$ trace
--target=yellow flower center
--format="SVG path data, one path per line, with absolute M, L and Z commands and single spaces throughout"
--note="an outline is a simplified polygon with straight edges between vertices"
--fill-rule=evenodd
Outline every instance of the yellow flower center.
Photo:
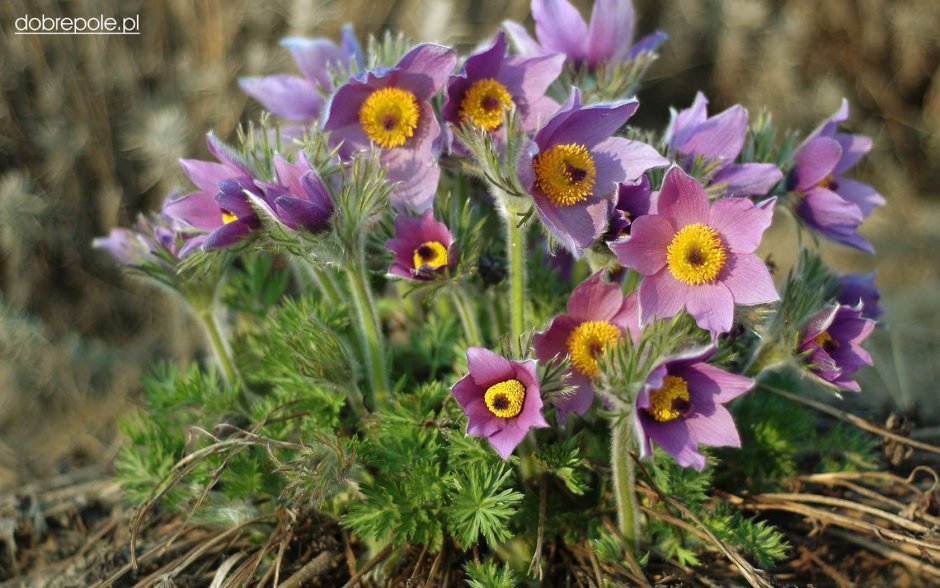
M 833 174 L 829 174 L 824 178 L 817 183 L 815 187 L 820 187 L 828 189 L 832 188 L 834 183 L 834 178 Z
M 485 402 L 491 413 L 498 417 L 505 418 L 512 418 L 518 415 L 522 410 L 526 392 L 525 388 L 522 383 L 515 379 L 511 379 L 493 385 L 488 388 L 485 393 Z
M 713 228 L 698 223 L 687 225 L 677 232 L 667 249 L 667 264 L 672 275 L 678 280 L 690 285 L 700 285 L 714 280 L 725 265 L 727 252 L 717 232 Z
M 677 376 L 667 375 L 664 379 L 662 387 L 650 393 L 650 405 L 646 410 L 657 422 L 668 422 L 680 417 L 686 408 L 690 399 L 687 382 L 682 378 Z
M 224 209 L 220 209 L 222 218 L 223 224 L 227 224 L 232 222 L 238 220 L 238 216 L 229 211 Z
M 839 347 L 837 341 L 832 338 L 828 331 L 824 331 L 814 338 L 814 342 L 820 347 L 828 353 Z
M 367 136 L 375 143 L 382 147 L 395 147 L 403 145 L 408 138 L 412 137 L 417 126 L 419 117 L 419 105 L 413 93 L 399 88 L 390 87 L 374 91 L 363 103 L 359 112 L 360 123 Z
M 595 184 L 596 172 L 594 160 L 585 146 L 577 144 L 563 144 L 554 146 L 538 154 L 532 163 L 535 174 L 535 182 L 539 189 L 557 206 L 569 206 L 586 199 L 592 192 Z
M 415 270 L 423 266 L 427 266 L 433 269 L 447 265 L 448 260 L 447 249 L 442 243 L 434 241 L 429 241 L 422 244 L 414 250 L 413 258 Z
M 620 330 L 612 324 L 606 321 L 586 321 L 577 326 L 568 337 L 566 344 L 573 366 L 579 372 L 588 377 L 595 377 L 599 370 L 597 359 L 609 346 L 615 344 L 621 335 Z
M 497 128 L 502 124 L 504 111 L 512 106 L 513 102 L 512 97 L 504 86 L 491 77 L 474 82 L 465 93 L 460 105 L 459 115 L 461 120 L 466 123 L 472 123 L 487 130 L 492 130 Z

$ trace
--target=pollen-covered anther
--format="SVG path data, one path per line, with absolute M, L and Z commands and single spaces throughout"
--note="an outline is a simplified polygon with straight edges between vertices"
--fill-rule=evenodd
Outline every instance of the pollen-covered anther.
M 669 422 L 681 416 L 688 407 L 690 397 L 687 382 L 681 377 L 670 375 L 665 375 L 662 387 L 650 393 L 650 401 L 649 406 L 646 410 L 651 417 L 659 422 Z
M 501 418 L 513 418 L 520 414 L 522 410 L 526 392 L 524 385 L 516 379 L 511 379 L 492 385 L 486 390 L 484 398 L 486 405 L 492 414 Z
M 491 78 L 486 78 L 474 82 L 465 93 L 460 105 L 459 115 L 461 120 L 466 123 L 471 123 L 488 130 L 493 130 L 497 128 L 503 123 L 504 111 L 512 106 L 513 102 L 512 97 L 504 85 Z
M 413 262 L 414 260 L 414 268 L 418 269 L 425 266 L 435 269 L 447 265 L 448 261 L 448 253 L 447 249 L 442 243 L 435 241 L 430 241 L 420 244 L 414 251 Z
M 557 206 L 569 206 L 585 200 L 593 193 L 596 177 L 595 162 L 585 146 L 578 144 L 559 144 L 539 153 L 533 160 L 532 164 L 535 175 L 535 185 Z
M 620 329 L 606 321 L 586 321 L 577 326 L 568 337 L 566 344 L 572 364 L 578 372 L 588 377 L 595 377 L 599 370 L 597 357 L 605 352 L 608 347 L 616 343 L 621 335 Z
M 408 90 L 392 87 L 376 90 L 365 99 L 359 111 L 359 120 L 365 134 L 377 145 L 388 148 L 402 146 L 407 139 L 413 136 L 418 124 L 420 109 L 415 95 Z
M 679 231 L 675 235 L 667 248 L 667 264 L 670 272 L 675 279 L 690 285 L 700 285 L 714 281 L 725 266 L 727 251 L 717 231 L 711 227 L 698 223 L 685 226 Z
M 839 346 L 837 343 L 831 336 L 828 331 L 824 331 L 812 339 L 821 348 L 827 351 L 830 351 Z
M 232 222 L 238 220 L 238 216 L 229 211 L 224 209 L 220 209 L 222 218 L 223 224 L 227 224 Z

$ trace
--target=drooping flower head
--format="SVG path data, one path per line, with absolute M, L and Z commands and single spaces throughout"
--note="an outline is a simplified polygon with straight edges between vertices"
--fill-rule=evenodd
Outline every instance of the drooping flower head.
M 706 458 L 698 450 L 699 445 L 719 447 L 741 447 L 740 439 L 731 415 L 723 405 L 751 389 L 755 383 L 752 379 L 724 371 L 703 362 L 715 352 L 713 347 L 702 350 L 692 351 L 668 360 L 653 369 L 637 395 L 634 418 L 642 458 L 652 454 L 651 442 L 655 443 L 675 458 L 679 465 L 703 470 Z
M 595 392 L 592 381 L 598 373 L 598 357 L 629 334 L 634 342 L 638 342 L 640 336 L 639 315 L 636 293 L 625 298 L 619 285 L 604 282 L 602 270 L 579 284 L 572 293 L 567 302 L 567 314 L 556 316 L 545 331 L 536 335 L 533 342 L 539 362 L 546 362 L 557 356 L 570 356 L 572 371 L 567 383 L 575 387 L 572 394 L 554 402 L 558 412 L 559 423 L 564 424 L 570 411 L 582 416 L 590 408 Z
M 257 100 L 269 111 L 289 121 L 309 123 L 319 118 L 327 95 L 333 90 L 331 70 L 350 71 L 354 62 L 360 71 L 364 66 L 361 48 L 350 26 L 346 24 L 342 29 L 342 39 L 339 48 L 328 39 L 286 38 L 280 44 L 290 50 L 303 77 L 284 74 L 244 77 L 238 80 L 242 90 Z
M 519 165 L 519 179 L 532 196 L 543 224 L 564 246 L 574 253 L 587 246 L 605 231 L 608 220 L 608 210 L 615 195 L 618 182 L 636 182 L 648 169 L 668 165 L 668 161 L 648 144 L 612 136 L 632 115 L 639 106 L 636 100 L 581 106 L 579 90 L 574 89 L 568 101 L 534 136 L 533 154 L 526 154 Z
M 487 439 L 505 460 L 523 439 L 530 429 L 549 426 L 541 414 L 542 402 L 534 360 L 519 362 L 509 360 L 485 348 L 471 347 L 467 350 L 468 374 L 452 386 L 452 392 L 468 417 L 467 434 Z
M 875 286 L 876 272 L 873 271 L 867 274 L 859 273 L 849 273 L 838 277 L 837 282 L 839 289 L 837 300 L 843 305 L 856 306 L 861 303 L 862 307 L 861 316 L 867 318 L 875 320 L 882 316 L 884 312 L 879 304 L 880 296 L 879 289 Z
M 433 211 L 427 210 L 419 218 L 402 214 L 395 219 L 396 232 L 395 238 L 388 240 L 385 245 L 394 255 L 394 261 L 389 271 L 390 274 L 420 281 L 426 281 L 432 279 L 436 273 L 444 271 L 452 262 L 452 235 L 444 223 L 434 221 Z
M 755 254 L 764 231 L 771 223 L 774 198 L 757 205 L 745 198 L 723 198 L 711 204 L 702 186 L 676 166 L 667 171 L 657 203 L 657 213 L 637 218 L 632 225 L 629 239 L 610 244 L 619 262 L 645 276 L 639 290 L 641 324 L 647 324 L 652 317 L 667 318 L 674 316 L 684 307 L 701 328 L 711 331 L 714 337 L 731 329 L 735 304 L 747 305 L 771 302 L 778 298 L 767 267 Z
M 297 156 L 295 163 L 290 163 L 279 154 L 274 156 L 275 184 L 262 183 L 262 187 L 266 201 L 271 203 L 272 211 L 284 224 L 293 229 L 300 227 L 312 232 L 323 230 L 328 226 L 334 209 L 332 200 L 324 184 L 310 165 L 304 153 L 300 152 Z
M 848 119 L 848 103 L 844 98 L 841 107 L 837 113 L 827 120 L 806 139 L 794 157 L 794 165 L 788 178 L 788 188 L 798 196 L 794 207 L 796 214 L 812 228 L 826 238 L 864 251 L 873 252 L 873 247 L 866 239 L 857 233 L 858 226 L 870 215 L 874 208 L 885 203 L 884 198 L 869 185 L 841 175 L 852 168 L 871 148 L 872 140 L 862 135 L 837 132 L 838 124 Z
M 394 67 L 371 71 L 355 76 L 337 90 L 329 103 L 324 129 L 330 132 L 330 147 L 339 147 L 339 155 L 346 160 L 359 151 L 369 150 L 373 144 L 381 150 L 381 162 L 388 180 L 397 183 L 391 195 L 391 203 L 401 211 L 423 212 L 431 207 L 435 195 L 440 174 L 433 146 L 441 134 L 440 126 L 429 101 L 442 87 L 456 65 L 456 55 L 452 49 L 432 44 L 422 44 L 409 51 Z
M 805 360 L 810 371 L 823 380 L 840 388 L 858 392 L 861 387 L 851 378 L 862 365 L 872 365 L 871 355 L 860 345 L 874 329 L 875 321 L 862 317 L 862 304 L 853 307 L 842 305 L 822 310 L 811 318 L 803 328 L 800 343 L 800 351 L 807 354 Z
M 134 267 L 159 266 L 165 270 L 171 271 L 175 270 L 174 260 L 179 260 L 181 247 L 186 240 L 194 236 L 194 231 L 182 226 L 179 222 L 163 213 L 159 212 L 139 216 L 133 229 L 119 228 L 112 229 L 107 237 L 95 238 L 92 243 L 93 247 L 105 250 L 121 264 Z M 176 197 L 174 192 L 170 197 Z
M 577 67 L 585 66 L 592 69 L 603 64 L 622 64 L 643 54 L 655 52 L 666 38 L 665 33 L 657 32 L 633 44 L 635 19 L 632 0 L 597 0 L 593 7 L 590 24 L 586 23 L 576 8 L 566 0 L 532 0 L 531 9 L 536 25 L 537 41 L 533 39 L 522 25 L 511 21 L 504 22 L 504 26 L 520 54 L 530 56 L 563 53 Z
M 678 154 L 686 170 L 690 172 L 692 163 L 697 156 L 707 163 L 718 161 L 716 172 L 710 183 L 723 185 L 729 196 L 766 195 L 784 176 L 776 165 L 769 163 L 734 163 L 744 146 L 748 124 L 748 112 L 740 105 L 735 105 L 712 117 L 707 116 L 708 99 L 699 91 L 691 107 L 677 113 L 673 110 L 673 117 L 667 132 L 667 141 L 674 152 Z
M 441 111 L 443 119 L 452 124 L 471 124 L 502 135 L 501 130 L 505 111 L 514 105 L 520 114 L 523 130 L 532 132 L 560 106 L 545 94 L 548 87 L 560 74 L 564 61 L 564 55 L 549 55 L 530 58 L 506 55 L 505 33 L 499 32 L 490 48 L 468 57 L 460 73 L 451 77 L 447 87 L 446 98 Z
M 653 193 L 650 188 L 649 179 L 644 175 L 637 184 L 621 183 L 618 187 L 616 201 L 610 217 L 607 231 L 604 236 L 604 241 L 612 241 L 629 235 L 632 222 L 637 218 L 649 214 L 655 214 L 657 194 Z

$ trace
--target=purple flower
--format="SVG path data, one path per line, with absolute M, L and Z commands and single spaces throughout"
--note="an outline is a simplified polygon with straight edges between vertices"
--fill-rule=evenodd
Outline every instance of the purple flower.
M 549 426 L 541 414 L 542 402 L 534 361 L 530 360 L 522 362 L 511 361 L 484 348 L 471 346 L 467 351 L 468 373 L 452 387 L 452 393 L 463 408 L 468 418 L 467 434 L 487 439 L 505 460 L 531 429 Z
M 613 241 L 619 238 L 629 235 L 631 223 L 637 218 L 649 214 L 655 214 L 657 193 L 653 193 L 650 189 L 649 179 L 644 175 L 637 184 L 631 184 L 621 183 L 618 187 L 618 196 L 610 218 L 608 228 L 604 237 L 604 241 Z
M 456 65 L 456 54 L 449 48 L 432 44 L 421 44 L 410 51 L 392 68 L 379 70 L 358 75 L 339 88 L 330 101 L 323 129 L 330 132 L 330 146 L 339 148 L 340 157 L 347 159 L 357 152 L 370 149 L 373 144 L 381 148 L 381 162 L 389 180 L 397 183 L 391 196 L 391 203 L 401 211 L 423 212 L 431 207 L 435 195 L 440 174 L 433 147 L 440 135 L 440 127 L 429 101 L 442 87 Z
M 754 253 L 766 228 L 770 226 L 775 198 L 756 205 L 746 198 L 723 198 L 710 205 L 702 185 L 676 166 L 667 172 L 657 203 L 657 213 L 640 217 L 633 222 L 629 239 L 610 244 L 619 262 L 645 276 L 639 290 L 641 323 L 646 325 L 652 317 L 669 318 L 685 307 L 699 326 L 712 332 L 714 337 L 731 329 L 735 304 L 749 305 L 770 302 L 779 299 L 765 264 Z
M 627 332 L 636 344 L 640 336 L 639 315 L 636 293 L 624 298 L 620 285 L 604 282 L 602 270 L 577 285 L 567 302 L 567 314 L 556 316 L 545 331 L 536 335 L 533 341 L 538 361 L 546 362 L 557 356 L 570 356 L 572 369 L 568 382 L 575 388 L 571 395 L 555 401 L 559 423 L 564 425 L 569 411 L 581 416 L 590 408 L 595 392 L 592 381 L 599 371 L 597 359 L 607 348 L 618 343 Z
M 788 178 L 788 189 L 800 196 L 794 206 L 796 214 L 812 228 L 829 239 L 872 253 L 874 247 L 856 232 L 861 222 L 870 215 L 874 208 L 885 203 L 884 198 L 871 186 L 841 175 L 851 168 L 871 149 L 872 142 L 870 138 L 860 135 L 837 132 L 838 124 L 848 119 L 848 103 L 844 98 L 839 111 L 817 128 L 804 142 L 794 157 L 794 165 Z
M 515 105 L 521 117 L 523 129 L 528 132 L 534 131 L 545 120 L 558 109 L 559 104 L 544 94 L 548 87 L 560 74 L 564 61 L 564 55 L 552 55 L 529 58 L 506 55 L 505 33 L 499 32 L 490 48 L 468 57 L 460 74 L 451 77 L 447 87 L 446 98 L 441 111 L 442 119 L 453 124 L 469 123 L 504 136 L 504 130 L 500 128 L 503 122 L 505 110 Z
M 807 354 L 805 360 L 811 372 L 823 380 L 839 388 L 859 392 L 861 387 L 851 377 L 863 365 L 872 365 L 872 359 L 869 353 L 861 347 L 861 342 L 865 340 L 875 327 L 875 321 L 862 317 L 862 304 L 855 307 L 843 305 L 825 309 L 813 316 L 802 329 L 800 351 Z
M 170 261 L 180 259 L 180 248 L 184 241 L 193 236 L 193 230 L 181 226 L 179 222 L 163 213 L 156 213 L 148 215 L 139 215 L 133 229 L 117 228 L 112 229 L 107 237 L 100 237 L 93 240 L 92 246 L 106 251 L 120 263 L 129 266 L 140 267 L 158 265 L 167 270 L 173 270 L 176 266 Z
M 879 304 L 880 294 L 875 284 L 876 272 L 872 271 L 868 274 L 852 273 L 840 276 L 837 280 L 840 290 L 838 294 L 838 302 L 851 306 L 862 304 L 861 316 L 871 319 L 878 319 L 884 312 Z
M 543 224 L 564 246 L 574 253 L 587 246 L 606 230 L 608 215 L 618 182 L 636 182 L 648 169 L 669 164 L 653 147 L 640 142 L 612 136 L 632 115 L 639 106 L 636 100 L 581 106 L 579 90 L 574 89 L 568 101 L 534 136 L 533 154 L 525 153 L 519 163 L 519 179 L 532 196 Z
M 748 113 L 742 106 L 736 105 L 711 118 L 707 116 L 708 99 L 699 91 L 691 107 L 674 114 L 667 134 L 667 139 L 671 149 L 678 153 L 684 160 L 685 170 L 690 170 L 694 157 L 700 157 L 707 163 L 715 160 L 719 161 L 717 172 L 709 183 L 725 185 L 727 194 L 733 196 L 766 195 L 784 176 L 776 165 L 769 163 L 734 163 L 745 143 L 748 121 Z
M 444 223 L 433 221 L 433 211 L 427 209 L 420 218 L 401 214 L 395 220 L 396 231 L 395 238 L 388 240 L 385 245 L 394 255 L 394 261 L 389 271 L 390 274 L 418 281 L 431 280 L 435 274 L 444 271 L 451 263 L 454 252 L 451 247 L 453 239 L 450 232 Z
M 752 389 L 754 383 L 752 379 L 727 372 L 703 362 L 715 352 L 713 347 L 702 350 L 692 351 L 666 361 L 652 370 L 637 396 L 634 417 L 642 458 L 652 454 L 651 441 L 655 443 L 675 458 L 679 465 L 703 470 L 706 458 L 698 450 L 699 445 L 719 447 L 741 447 L 740 439 L 730 412 L 722 405 Z
M 632 0 L 597 0 L 594 5 L 589 26 L 574 6 L 566 0 L 532 0 L 531 9 L 536 25 L 537 43 L 522 25 L 511 21 L 504 22 L 504 26 L 520 54 L 527 56 L 536 56 L 562 52 L 577 67 L 586 66 L 593 69 L 602 64 L 623 64 L 641 55 L 654 52 L 667 37 L 663 32 L 657 32 L 633 43 L 635 18 Z
M 326 39 L 287 38 L 282 40 L 281 45 L 289 49 L 303 77 L 283 74 L 278 75 L 245 77 L 239 79 L 239 84 L 243 91 L 255 98 L 269 111 L 287 120 L 298 122 L 311 122 L 319 117 L 324 104 L 324 96 L 333 90 L 331 69 L 350 71 L 353 61 L 362 69 L 362 52 L 350 26 L 346 24 L 342 30 L 341 48 Z
M 310 165 L 302 151 L 297 156 L 296 163 L 291 164 L 278 153 L 274 158 L 274 167 L 277 184 L 261 184 L 266 201 L 271 203 L 273 214 L 292 230 L 301 227 L 314 233 L 328 227 L 333 211 L 333 203 L 326 188 L 319 177 Z
M 121 264 L 131 266 L 141 266 L 151 259 L 151 250 L 150 245 L 142 234 L 135 230 L 123 228 L 113 228 L 108 236 L 95 238 L 92 243 L 92 247 L 104 249 Z

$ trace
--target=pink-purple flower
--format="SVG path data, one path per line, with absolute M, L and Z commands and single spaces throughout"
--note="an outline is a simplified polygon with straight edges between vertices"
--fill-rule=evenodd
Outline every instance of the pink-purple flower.
M 755 253 L 764 231 L 771 224 L 774 198 L 756 205 L 746 198 L 723 198 L 711 204 L 702 186 L 677 166 L 667 172 L 658 198 L 657 213 L 640 217 L 632 223 L 630 238 L 610 244 L 619 262 L 645 276 L 639 290 L 641 324 L 647 324 L 652 317 L 671 318 L 684 307 L 701 328 L 711 331 L 714 337 L 731 329 L 735 304 L 750 305 L 775 301 L 778 297 L 767 267 Z
M 788 177 L 788 188 L 797 195 L 794 207 L 796 214 L 818 233 L 834 241 L 872 253 L 874 247 L 856 231 L 862 221 L 870 215 L 874 208 L 885 203 L 884 198 L 871 186 L 844 176 L 872 147 L 871 139 L 862 135 L 837 132 L 838 125 L 848 118 L 848 103 L 844 98 L 839 111 L 820 125 L 804 142 L 794 157 L 794 165 Z
M 696 156 L 706 163 L 718 160 L 716 172 L 710 183 L 723 185 L 727 194 L 732 196 L 765 195 L 784 177 L 778 166 L 771 163 L 734 163 L 745 144 L 749 113 L 740 105 L 735 105 L 716 115 L 708 118 L 707 111 L 708 99 L 699 91 L 691 107 L 674 114 L 673 119 L 667 132 L 667 140 L 671 149 L 680 156 L 687 172 Z
M 723 405 L 751 389 L 755 383 L 752 379 L 724 371 L 704 362 L 715 352 L 713 347 L 679 355 L 664 362 L 652 370 L 636 397 L 634 416 L 637 434 L 642 458 L 651 455 L 653 442 L 674 457 L 679 465 L 703 470 L 706 457 L 699 452 L 699 445 L 718 447 L 741 447 L 740 438 L 730 413 Z
M 612 136 L 631 117 L 638 107 L 637 100 L 581 106 L 579 90 L 574 89 L 568 101 L 534 136 L 533 153 L 527 153 L 519 162 L 519 179 L 531 195 L 543 224 L 561 244 L 574 253 L 589 245 L 607 229 L 609 211 L 619 182 L 637 182 L 648 169 L 668 165 L 668 161 L 652 147 L 640 142 Z
M 309 163 L 304 153 L 300 152 L 296 157 L 295 163 L 290 163 L 278 153 L 274 158 L 275 184 L 260 183 L 264 194 L 264 200 L 278 219 L 292 229 L 303 228 L 312 232 L 320 231 L 328 227 L 333 211 L 333 203 L 328 191 L 319 177 Z
M 632 0 L 597 0 L 593 7 L 590 23 L 586 23 L 576 8 L 566 0 L 531 0 L 531 10 L 536 26 L 537 41 L 533 39 L 522 25 L 511 21 L 504 22 L 504 26 L 520 54 L 528 57 L 562 52 L 577 67 L 585 66 L 591 68 L 606 64 L 619 65 L 627 62 L 643 54 L 653 53 L 666 38 L 665 33 L 657 32 L 633 44 L 635 19 Z
M 629 235 L 631 224 L 635 219 L 648 214 L 655 214 L 658 194 L 651 191 L 649 179 L 644 175 L 638 183 L 632 184 L 622 183 L 618 186 L 617 199 L 610 217 L 607 231 L 604 237 L 605 241 L 613 241 L 619 238 Z
M 872 357 L 860 344 L 871 334 L 875 326 L 875 321 L 862 317 L 862 304 L 853 307 L 844 304 L 822 310 L 811 318 L 802 329 L 800 344 L 800 351 L 806 354 L 805 361 L 809 370 L 823 380 L 839 388 L 859 392 L 861 387 L 851 377 L 864 365 L 872 365 Z
M 445 224 L 434 220 L 433 211 L 427 210 L 419 218 L 402 214 L 395 219 L 395 237 L 386 241 L 386 246 L 394 255 L 394 261 L 389 270 L 390 274 L 418 281 L 426 281 L 432 279 L 436 274 L 444 271 L 452 264 L 454 253 L 452 235 Z
M 390 198 L 392 204 L 400 211 L 423 212 L 431 207 L 436 193 L 440 172 L 435 151 L 441 130 L 429 100 L 441 89 L 456 65 L 456 55 L 452 49 L 432 44 L 421 44 L 411 50 L 393 67 L 363 73 L 352 78 L 335 92 L 327 108 L 327 115 L 323 129 L 330 132 L 329 145 L 338 148 L 340 157 L 347 159 L 357 152 L 371 149 L 373 145 L 381 149 L 381 162 L 388 180 L 396 184 Z
M 467 434 L 487 439 L 502 458 L 506 459 L 524 438 L 530 429 L 549 426 L 541 414 L 542 402 L 534 359 L 521 362 L 509 360 L 487 349 L 479 347 L 470 347 L 467 351 L 468 374 L 453 385 L 452 392 L 468 417 Z
M 584 415 L 592 404 L 595 393 L 592 381 L 599 371 L 598 358 L 610 347 L 620 343 L 628 333 L 635 344 L 640 338 L 639 314 L 636 293 L 624 298 L 620 285 L 603 281 L 603 271 L 599 271 L 579 284 L 573 291 L 567 302 L 567 313 L 555 317 L 545 331 L 536 335 L 533 342 L 538 360 L 544 363 L 556 357 L 571 357 L 571 374 L 567 382 L 575 388 L 571 394 L 555 401 L 559 424 L 564 424 L 570 411 L 578 415 Z

